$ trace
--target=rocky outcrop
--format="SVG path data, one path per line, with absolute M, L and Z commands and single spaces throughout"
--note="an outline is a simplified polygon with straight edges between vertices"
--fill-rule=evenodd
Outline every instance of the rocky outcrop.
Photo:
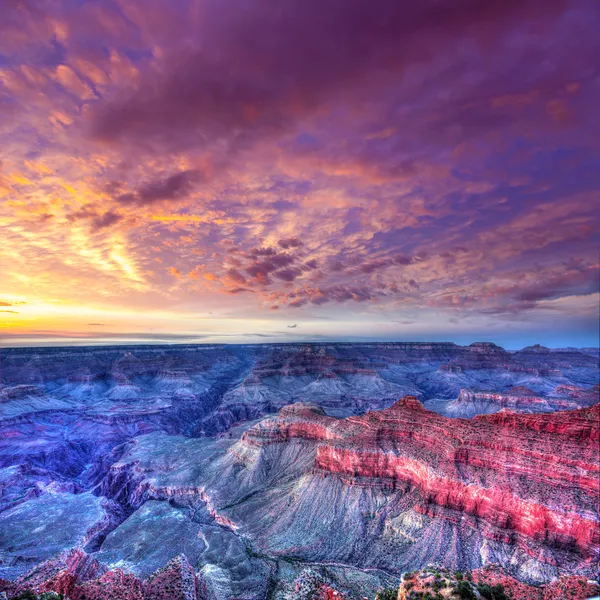
M 518 352 L 521 354 L 532 354 L 549 355 L 552 351 L 548 348 L 539 344 L 529 346 L 525 347 Z
M 491 414 L 505 409 L 518 412 L 532 413 L 571 410 L 592 406 L 600 401 L 600 386 L 596 385 L 588 388 L 572 385 L 561 384 L 545 394 L 536 393 L 524 385 L 514 386 L 504 391 L 478 390 L 462 388 L 456 399 L 450 401 L 438 400 L 428 401 L 426 405 L 428 409 L 453 418 L 471 418 L 481 414 Z
M 177 600 L 195 600 L 206 597 L 206 591 L 204 583 L 197 577 L 193 568 L 189 563 L 185 555 L 181 555 L 171 560 L 165 567 L 160 569 L 146 580 L 143 585 L 143 595 L 145 600 L 164 600 L 168 599 Z
M 76 584 L 97 578 L 103 575 L 107 569 L 97 561 L 87 554 L 79 547 L 71 550 L 62 552 L 56 556 L 35 566 L 25 574 L 14 581 L 6 581 L 0 584 L 0 590 L 5 590 L 9 596 L 14 596 L 31 589 L 37 593 L 52 591 L 68 596 L 72 594 Z
M 505 409 L 518 412 L 538 413 L 571 410 L 591 406 L 599 401 L 597 387 L 587 390 L 573 386 L 558 386 L 550 396 L 541 396 L 524 387 L 511 388 L 505 392 L 477 391 L 461 389 L 457 399 L 448 403 L 444 406 L 443 413 L 447 416 L 462 418 L 470 418 L 482 414 L 489 414 Z
M 0 384 L 7 388 L 22 385 L 38 387 L 11 392 L 21 396 L 32 393 L 76 400 L 79 408 L 88 409 L 99 400 L 115 403 L 162 398 L 196 399 L 216 386 L 224 407 L 247 403 L 264 413 L 273 411 L 290 402 L 309 400 L 328 405 L 339 414 L 357 414 L 369 408 L 385 408 L 398 396 L 410 394 L 427 399 L 438 397 L 455 399 L 460 388 L 480 390 L 481 379 L 496 393 L 512 385 L 530 385 L 538 395 L 562 384 L 588 387 L 597 383 L 598 357 L 576 351 L 553 352 L 536 346 L 512 353 L 491 342 L 476 342 L 468 346 L 445 343 L 402 343 L 269 345 L 228 347 L 218 346 L 137 347 L 5 349 L 0 357 Z
M 533 368 L 537 368 L 540 372 L 551 370 L 561 372 L 588 366 L 595 363 L 597 357 L 577 350 L 558 352 L 554 352 L 548 348 L 537 344 L 535 345 L 526 347 L 514 354 L 514 359 L 519 363 Z
M 462 372 L 472 370 L 490 370 L 503 371 L 511 373 L 523 373 L 541 377 L 560 378 L 565 376 L 565 372 L 569 372 L 576 368 L 589 368 L 597 364 L 597 358 L 588 354 L 576 351 L 572 352 L 553 352 L 549 349 L 539 345 L 529 346 L 515 353 L 510 353 L 495 344 L 487 342 L 477 342 L 465 347 L 461 347 L 454 357 L 440 366 L 441 370 L 451 372 Z
M 326 582 L 323 577 L 313 570 L 309 568 L 304 570 L 295 581 L 293 584 L 293 589 L 285 595 L 285 600 L 346 600 L 346 596 Z
M 514 543 L 559 547 L 589 560 L 599 552 L 600 540 L 596 499 L 600 489 L 599 470 L 600 406 L 557 414 L 524 415 L 508 412 L 478 417 L 472 421 L 452 420 L 425 410 L 415 397 L 406 397 L 386 410 L 341 420 L 328 417 L 311 406 L 288 407 L 277 418 L 263 422 L 244 434 L 243 440 L 250 445 L 263 446 L 297 440 L 318 441 L 313 467 L 316 473 L 340 477 L 348 484 L 379 486 L 418 493 L 415 510 L 434 518 L 460 519 L 460 515 L 473 519 L 486 536 Z
M 164 566 L 144 580 L 120 569 L 110 570 L 81 550 L 76 549 L 62 554 L 51 560 L 38 566 L 14 582 L 0 582 L 0 591 L 6 591 L 9 596 L 15 596 L 30 590 L 37 594 L 45 592 L 54 592 L 62 594 L 72 600 L 209 600 L 206 586 L 183 554 L 174 558 Z
M 0 403 L 24 399 L 31 396 L 36 397 L 43 395 L 44 392 L 40 386 L 33 385 L 21 384 L 22 385 L 10 386 L 0 388 Z
M 138 386 L 128 379 L 124 373 L 117 371 L 113 371 L 110 376 L 109 380 L 110 384 L 110 388 L 108 392 L 108 397 L 113 400 L 133 399 L 137 398 L 141 390 Z
M 438 565 L 430 565 L 421 571 L 405 573 L 397 595 L 398 600 L 415 600 L 419 598 L 460 598 L 516 600 L 587 600 L 600 593 L 600 587 L 597 583 L 578 576 L 564 576 L 555 582 L 535 587 L 518 581 L 497 565 L 491 565 L 469 572 L 452 571 Z
M 593 405 L 600 402 L 600 385 L 596 384 L 590 388 L 586 388 L 570 385 L 563 385 L 557 386 L 553 392 L 549 395 L 552 399 L 557 398 L 561 399 L 564 398 L 576 402 L 580 407 Z
M 554 410 L 545 398 L 531 394 L 522 394 L 509 391 L 505 393 L 485 392 L 477 392 L 470 390 L 462 389 L 457 399 L 447 405 L 446 414 L 464 418 L 470 418 L 479 414 L 489 413 L 504 409 L 526 412 L 541 412 Z M 565 402 L 562 406 L 563 410 L 580 408 L 575 402 Z
M 452 359 L 440 367 L 444 370 L 451 371 L 478 370 L 489 369 L 504 369 L 508 370 L 512 366 L 513 358 L 511 354 L 501 347 L 491 342 L 475 342 L 469 346 L 462 348 L 460 352 Z

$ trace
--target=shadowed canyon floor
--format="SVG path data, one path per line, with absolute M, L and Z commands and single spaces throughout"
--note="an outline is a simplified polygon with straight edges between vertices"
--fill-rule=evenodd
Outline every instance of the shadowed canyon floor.
M 597 353 L 569 348 L 555 351 L 535 345 L 513 353 L 493 344 L 400 343 L 392 344 L 338 344 L 7 349 L 0 351 L 0 585 L 10 597 L 26 589 L 61 591 L 74 600 L 109 598 L 234 600 L 301 598 L 301 589 L 317 585 L 320 597 L 373 598 L 379 588 L 399 589 L 402 573 L 435 564 L 453 570 L 501 569 L 502 576 L 537 593 L 568 575 L 585 582 L 596 574 L 600 543 L 598 524 L 600 417 Z

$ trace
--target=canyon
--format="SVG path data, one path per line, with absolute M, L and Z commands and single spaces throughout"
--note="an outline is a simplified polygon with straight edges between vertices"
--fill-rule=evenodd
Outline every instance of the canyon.
M 72 600 L 109 598 L 235 600 L 300 598 L 300 589 L 317 586 L 322 597 L 373 598 L 380 588 L 399 589 L 404 573 L 435 564 L 445 569 L 471 571 L 500 569 L 504 580 L 539 591 L 571 577 L 583 582 L 595 577 L 600 553 L 599 521 L 600 417 L 597 351 L 566 348 L 554 351 L 536 344 L 512 353 L 488 341 L 471 344 L 409 343 L 136 346 L 0 349 L 0 588 L 9 598 L 27 590 L 63 592 Z

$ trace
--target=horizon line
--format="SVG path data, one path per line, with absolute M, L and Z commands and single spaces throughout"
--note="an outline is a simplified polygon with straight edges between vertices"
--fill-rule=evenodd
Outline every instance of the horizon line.
M 453 345 L 459 347 L 467 347 L 477 344 L 491 344 L 508 351 L 518 351 L 531 346 L 539 346 L 553 350 L 568 349 L 572 348 L 577 350 L 586 349 L 600 350 L 600 346 L 588 345 L 579 346 L 571 345 L 557 345 L 533 343 L 523 345 L 518 348 L 504 345 L 490 340 L 475 340 L 469 343 L 460 343 L 449 340 L 440 341 L 424 340 L 412 340 L 408 339 L 396 340 L 365 339 L 356 341 L 335 339 L 325 340 L 285 341 L 229 342 L 225 341 L 219 342 L 211 342 L 161 341 L 160 338 L 149 343 L 145 343 L 141 341 L 123 341 L 116 343 L 99 341 L 94 342 L 89 339 L 84 340 L 79 344 L 50 341 L 46 344 L 40 345 L 34 344 L 4 345 L 0 340 L 0 350 L 47 350 L 71 348 L 75 349 L 137 347 L 141 348 L 201 346 L 205 347 L 224 346 L 236 346 L 240 347 L 255 346 L 266 346 L 333 345 L 364 345 L 368 344 L 387 345 L 413 344 L 422 345 L 434 344 L 439 345 Z

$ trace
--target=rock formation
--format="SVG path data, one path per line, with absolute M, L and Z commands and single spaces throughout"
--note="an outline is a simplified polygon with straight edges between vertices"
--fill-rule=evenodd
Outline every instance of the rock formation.
M 564 575 L 591 577 L 598 554 L 598 357 L 570 349 L 557 352 L 535 347 L 512 353 L 490 342 L 463 346 L 441 343 L 323 344 L 303 345 L 130 347 L 9 349 L 0 352 L 0 578 L 0 590 L 10 596 L 27 589 L 66 592 L 71 600 L 98 598 L 253 600 L 267 595 L 282 600 L 305 589 L 324 598 L 373 598 L 379 588 L 397 589 L 402 572 L 434 562 L 452 569 L 476 570 L 496 562 L 516 581 L 548 585 Z
M 440 412 L 447 416 L 463 418 L 470 418 L 480 414 L 489 414 L 506 409 L 514 411 L 532 413 L 571 410 L 591 406 L 600 401 L 600 391 L 597 385 L 588 389 L 580 388 L 576 386 L 561 385 L 546 396 L 537 395 L 531 390 L 523 386 L 514 387 L 504 392 L 476 391 L 461 389 L 457 399 L 446 403 L 440 408 Z M 430 407 L 434 409 L 434 404 Z
M 600 593 L 600 587 L 594 582 L 578 576 L 564 576 L 555 582 L 540 586 L 531 586 L 516 580 L 496 565 L 485 567 L 469 572 L 454 572 L 440 566 L 432 565 L 419 571 L 406 573 L 398 591 L 397 600 L 414 600 L 421 598 L 445 599 L 461 597 L 488 600 L 559 600 L 563 599 L 578 600 L 586 600 Z
M 263 421 L 243 435 L 241 444 L 259 448 L 268 454 L 286 454 L 282 446 L 306 444 L 314 456 L 311 477 L 335 477 L 345 485 L 390 490 L 394 502 L 406 503 L 410 497 L 410 510 L 435 522 L 448 521 L 462 535 L 464 528 L 474 528 L 481 536 L 480 547 L 488 540 L 518 547 L 540 564 L 553 565 L 567 557 L 578 571 L 586 572 L 599 551 L 600 540 L 597 499 L 600 487 L 599 472 L 600 406 L 568 412 L 534 415 L 502 412 L 469 420 L 451 420 L 425 410 L 415 397 L 406 397 L 388 409 L 342 420 L 329 417 L 309 405 L 283 408 L 278 418 Z M 387 519 L 401 517 L 397 515 L 384 514 Z

